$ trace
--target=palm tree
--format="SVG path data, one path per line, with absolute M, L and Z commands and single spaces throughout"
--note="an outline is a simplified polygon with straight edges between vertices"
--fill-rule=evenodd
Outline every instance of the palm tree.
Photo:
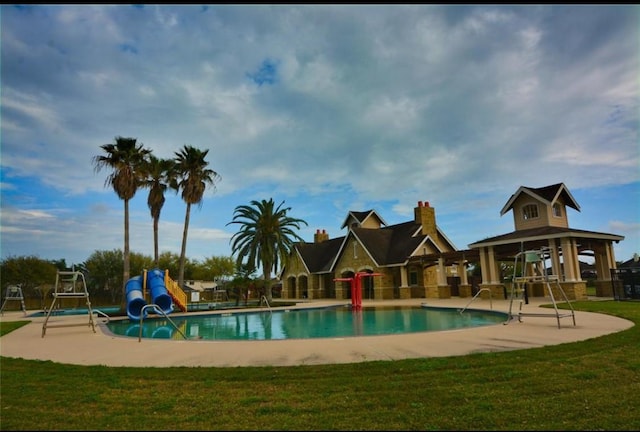
M 159 256 L 158 227 L 161 211 L 165 202 L 165 191 L 174 183 L 175 171 L 175 159 L 161 159 L 151 154 L 143 165 L 141 170 L 145 178 L 142 186 L 149 188 L 149 193 L 147 199 L 147 203 L 153 222 L 154 258 L 154 266 L 159 269 Z
M 182 191 L 181 196 L 187 205 L 186 210 L 181 250 L 178 282 L 180 287 L 183 287 L 186 249 L 187 238 L 191 207 L 192 204 L 196 204 L 201 205 L 203 196 L 208 183 L 215 188 L 216 181 L 220 180 L 220 176 L 213 170 L 206 168 L 210 162 L 204 161 L 208 153 L 208 149 L 203 151 L 194 147 L 185 144 L 181 150 L 175 153 L 176 171 L 176 176 L 174 181 L 176 189 Z
M 242 205 L 235 208 L 233 220 L 226 225 L 235 224 L 240 225 L 240 230 L 231 237 L 232 252 L 236 257 L 238 269 L 246 260 L 246 264 L 256 269 L 259 263 L 262 268 L 266 291 L 267 300 L 270 302 L 272 298 L 271 285 L 271 271 L 277 269 L 279 263 L 283 263 L 286 259 L 296 241 L 304 241 L 293 229 L 300 229 L 301 224 L 308 225 L 306 221 L 286 216 L 291 207 L 282 208 L 284 201 L 275 209 L 273 199 L 259 201 L 252 200 L 250 205 Z
M 129 230 L 129 200 L 133 198 L 141 182 L 140 167 L 151 150 L 143 148 L 143 144 L 138 144 L 136 138 L 128 138 L 117 136 L 114 143 L 106 144 L 100 146 L 106 154 L 94 156 L 93 160 L 95 172 L 99 172 L 103 168 L 110 168 L 112 171 L 105 181 L 105 186 L 109 185 L 124 202 L 124 250 L 123 259 L 124 263 L 123 278 L 123 296 L 121 302 L 124 311 L 126 300 L 126 295 L 124 291 L 130 275 Z

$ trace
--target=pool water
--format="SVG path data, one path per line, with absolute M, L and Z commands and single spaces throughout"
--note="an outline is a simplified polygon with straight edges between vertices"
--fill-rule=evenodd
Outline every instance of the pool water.
M 507 315 L 501 312 L 467 309 L 461 314 L 458 309 L 429 307 L 365 307 L 358 311 L 352 310 L 349 305 L 306 309 L 288 309 L 268 311 L 211 314 L 171 317 L 175 327 L 165 318 L 148 317 L 143 321 L 142 338 L 175 339 L 182 339 L 181 331 L 189 339 L 218 340 L 269 340 L 349 337 L 398 334 L 447 330 L 492 325 L 505 322 Z M 129 320 L 113 320 L 105 325 L 114 335 L 140 337 L 140 323 Z

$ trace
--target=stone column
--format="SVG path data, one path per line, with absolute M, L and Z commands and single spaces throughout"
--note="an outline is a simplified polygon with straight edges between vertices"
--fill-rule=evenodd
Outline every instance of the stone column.
M 482 281 L 481 279 L 481 284 L 486 284 L 490 283 L 488 267 L 488 264 L 486 254 L 486 250 L 483 246 L 483 248 L 480 248 L 479 257 L 480 257 L 481 275 Z
M 559 252 L 556 240 L 551 238 L 549 241 L 550 254 L 551 266 L 552 274 L 557 275 L 560 281 L 564 279 L 562 267 L 560 260 Z
M 460 284 L 458 288 L 459 290 L 459 297 L 472 297 L 472 288 L 469 284 L 468 279 L 465 262 L 461 261 L 457 264 L 458 272 L 460 275 Z
M 407 267 L 400 267 L 400 278 L 399 295 L 401 299 L 407 299 L 411 298 L 411 289 L 408 284 Z
M 568 238 L 563 238 L 561 241 L 563 257 L 564 271 L 564 280 L 572 282 L 578 280 L 576 276 L 579 272 L 577 269 L 579 266 L 577 262 L 577 250 L 575 240 Z

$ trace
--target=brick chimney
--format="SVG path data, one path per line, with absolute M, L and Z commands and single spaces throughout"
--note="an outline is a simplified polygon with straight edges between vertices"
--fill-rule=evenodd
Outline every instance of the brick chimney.
M 314 237 L 314 243 L 320 243 L 329 240 L 329 236 L 323 228 L 323 230 L 317 229 L 315 234 Z
M 415 219 L 416 223 L 422 226 L 422 235 L 429 235 L 435 239 L 437 233 L 435 213 L 435 209 L 430 206 L 428 201 L 418 201 L 418 206 L 414 209 Z

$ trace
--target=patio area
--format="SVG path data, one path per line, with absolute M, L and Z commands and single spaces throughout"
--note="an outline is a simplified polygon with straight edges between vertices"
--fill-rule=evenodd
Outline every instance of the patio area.
M 481 352 L 494 352 L 534 348 L 584 340 L 624 330 L 634 325 L 627 320 L 607 315 L 575 311 L 575 326 L 570 318 L 562 318 L 560 329 L 555 317 L 526 316 L 520 323 L 516 318 L 505 324 L 454 330 L 378 336 L 364 336 L 340 338 L 274 340 L 268 341 L 222 341 L 147 339 L 115 336 L 106 329 L 103 318 L 97 316 L 95 334 L 88 325 L 47 329 L 46 335 L 42 337 L 43 317 L 25 317 L 21 310 L 0 315 L 0 322 L 28 319 L 31 323 L 2 337 L 0 347 L 0 356 L 51 361 L 68 364 L 146 367 L 175 367 L 179 366 L 206 367 L 267 366 L 288 366 L 351 363 L 381 360 L 457 356 Z M 422 304 L 437 307 L 463 308 L 469 303 L 468 299 L 452 298 L 446 299 L 373 300 L 363 301 L 363 305 L 395 305 L 418 306 Z M 471 303 L 470 308 L 509 312 L 509 300 L 478 300 Z M 553 313 L 553 309 L 540 308 L 540 304 L 548 304 L 549 300 L 537 297 L 523 306 L 523 313 Z M 345 301 L 315 300 L 301 300 L 294 308 L 315 307 L 344 304 Z M 56 317 L 62 323 L 87 323 L 87 315 Z M 209 311 L 192 313 L 216 313 Z

